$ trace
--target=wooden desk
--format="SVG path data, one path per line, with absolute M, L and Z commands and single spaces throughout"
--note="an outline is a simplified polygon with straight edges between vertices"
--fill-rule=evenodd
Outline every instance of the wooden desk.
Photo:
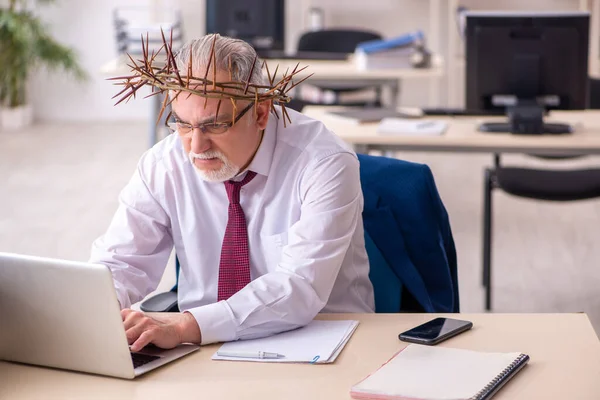
M 343 314 L 319 316 L 331 319 L 360 319 L 359 327 L 335 363 L 325 365 L 248 363 L 209 360 L 219 345 L 206 346 L 194 354 L 158 369 L 133 381 L 0 362 L 0 399 L 18 400 L 23 399 L 182 399 L 193 398 L 218 399 L 348 399 L 351 386 L 376 369 L 406 344 L 397 340 L 398 333 L 433 318 L 432 314 L 378 314 L 362 315 Z M 494 399 L 597 399 L 600 392 L 600 343 L 586 315 L 582 314 L 464 314 L 459 317 L 473 321 L 474 329 L 445 342 L 441 346 L 487 351 L 523 352 L 532 356 L 528 366 L 503 388 Z
M 484 133 L 477 131 L 477 126 L 483 121 L 504 121 L 502 117 L 431 117 L 431 118 L 447 120 L 449 124 L 448 130 L 442 135 L 433 137 L 393 135 L 383 135 L 376 133 L 377 123 L 373 123 L 356 125 L 327 114 L 333 108 L 310 106 L 303 110 L 304 114 L 324 122 L 326 126 L 355 147 L 358 152 L 366 152 L 370 150 L 397 151 L 402 150 L 427 151 L 474 152 L 549 154 L 600 154 L 600 111 L 593 110 L 579 111 L 553 111 L 547 121 L 567 122 L 574 125 L 576 129 L 575 134 L 534 136 L 491 133 Z
M 403 68 L 375 70 L 358 70 L 355 66 L 352 61 L 336 60 L 312 60 L 290 59 L 266 59 L 271 74 L 279 64 L 278 77 L 289 68 L 290 73 L 298 62 L 301 67 L 309 65 L 307 69 L 298 75 L 299 78 L 314 72 L 315 78 L 360 80 L 369 79 L 392 79 L 442 77 L 444 74 L 443 63 L 441 59 L 437 60 L 435 67 L 424 69 Z M 130 69 L 126 64 L 130 62 L 127 57 L 118 57 L 108 62 L 101 67 L 100 71 L 103 75 L 110 76 L 122 76 L 130 73 Z
M 357 69 L 352 61 L 326 60 L 266 59 L 270 72 L 273 73 L 277 65 L 279 78 L 288 68 L 290 73 L 299 62 L 301 67 L 309 65 L 307 69 L 298 74 L 298 80 L 310 74 L 314 74 L 310 81 L 316 84 L 326 82 L 329 87 L 333 87 L 351 82 L 363 84 L 384 85 L 389 87 L 391 91 L 390 96 L 395 106 L 399 93 L 401 79 L 438 78 L 444 75 L 443 63 L 441 59 L 436 59 L 434 67 L 426 69 L 400 68 L 396 69 L 374 70 L 361 71 Z M 130 62 L 127 57 L 122 56 L 109 61 L 101 67 L 100 72 L 107 77 L 125 76 L 131 73 L 130 68 L 126 65 Z M 162 103 L 162 96 L 153 96 L 149 102 L 150 106 L 149 121 L 149 146 L 154 145 L 158 139 L 158 130 L 156 126 L 156 122 Z

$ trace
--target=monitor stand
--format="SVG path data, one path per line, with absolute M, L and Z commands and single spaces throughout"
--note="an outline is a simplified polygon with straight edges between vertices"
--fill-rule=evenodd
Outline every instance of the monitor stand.
M 555 123 L 543 123 L 544 108 L 536 103 L 530 102 L 521 102 L 515 106 L 511 106 L 507 107 L 507 114 L 509 121 L 508 123 L 484 123 L 479 126 L 479 130 L 483 132 L 507 133 L 533 135 L 548 134 L 566 134 L 574 132 L 572 128 L 569 124 Z

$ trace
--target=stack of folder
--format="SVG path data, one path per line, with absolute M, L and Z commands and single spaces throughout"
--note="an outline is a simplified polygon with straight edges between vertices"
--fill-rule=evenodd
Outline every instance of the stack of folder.
M 413 67 L 418 60 L 416 59 L 422 55 L 425 37 L 422 31 L 418 31 L 389 39 L 376 40 L 361 43 L 355 48 L 354 59 L 357 69 L 361 70 L 407 68 Z

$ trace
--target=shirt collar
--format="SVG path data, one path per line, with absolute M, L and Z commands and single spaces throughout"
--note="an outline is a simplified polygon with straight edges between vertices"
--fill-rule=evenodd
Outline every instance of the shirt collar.
M 244 172 L 250 170 L 255 172 L 261 175 L 268 176 L 272 162 L 276 142 L 277 130 L 277 121 L 275 116 L 271 114 L 267 125 L 264 131 L 262 141 L 253 159 Z M 243 175 L 241 174 L 237 176 Z

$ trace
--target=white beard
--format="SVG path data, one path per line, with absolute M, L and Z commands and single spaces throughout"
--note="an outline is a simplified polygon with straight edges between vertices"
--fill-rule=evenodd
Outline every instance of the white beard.
M 217 151 L 208 151 L 204 153 L 195 153 L 190 151 L 188 155 L 191 162 L 202 179 L 209 182 L 225 182 L 235 177 L 239 172 L 240 168 L 232 163 L 226 156 Z M 206 159 L 217 158 L 222 161 L 223 165 L 219 170 L 202 170 L 195 165 L 194 160 L 195 158 L 202 159 Z

